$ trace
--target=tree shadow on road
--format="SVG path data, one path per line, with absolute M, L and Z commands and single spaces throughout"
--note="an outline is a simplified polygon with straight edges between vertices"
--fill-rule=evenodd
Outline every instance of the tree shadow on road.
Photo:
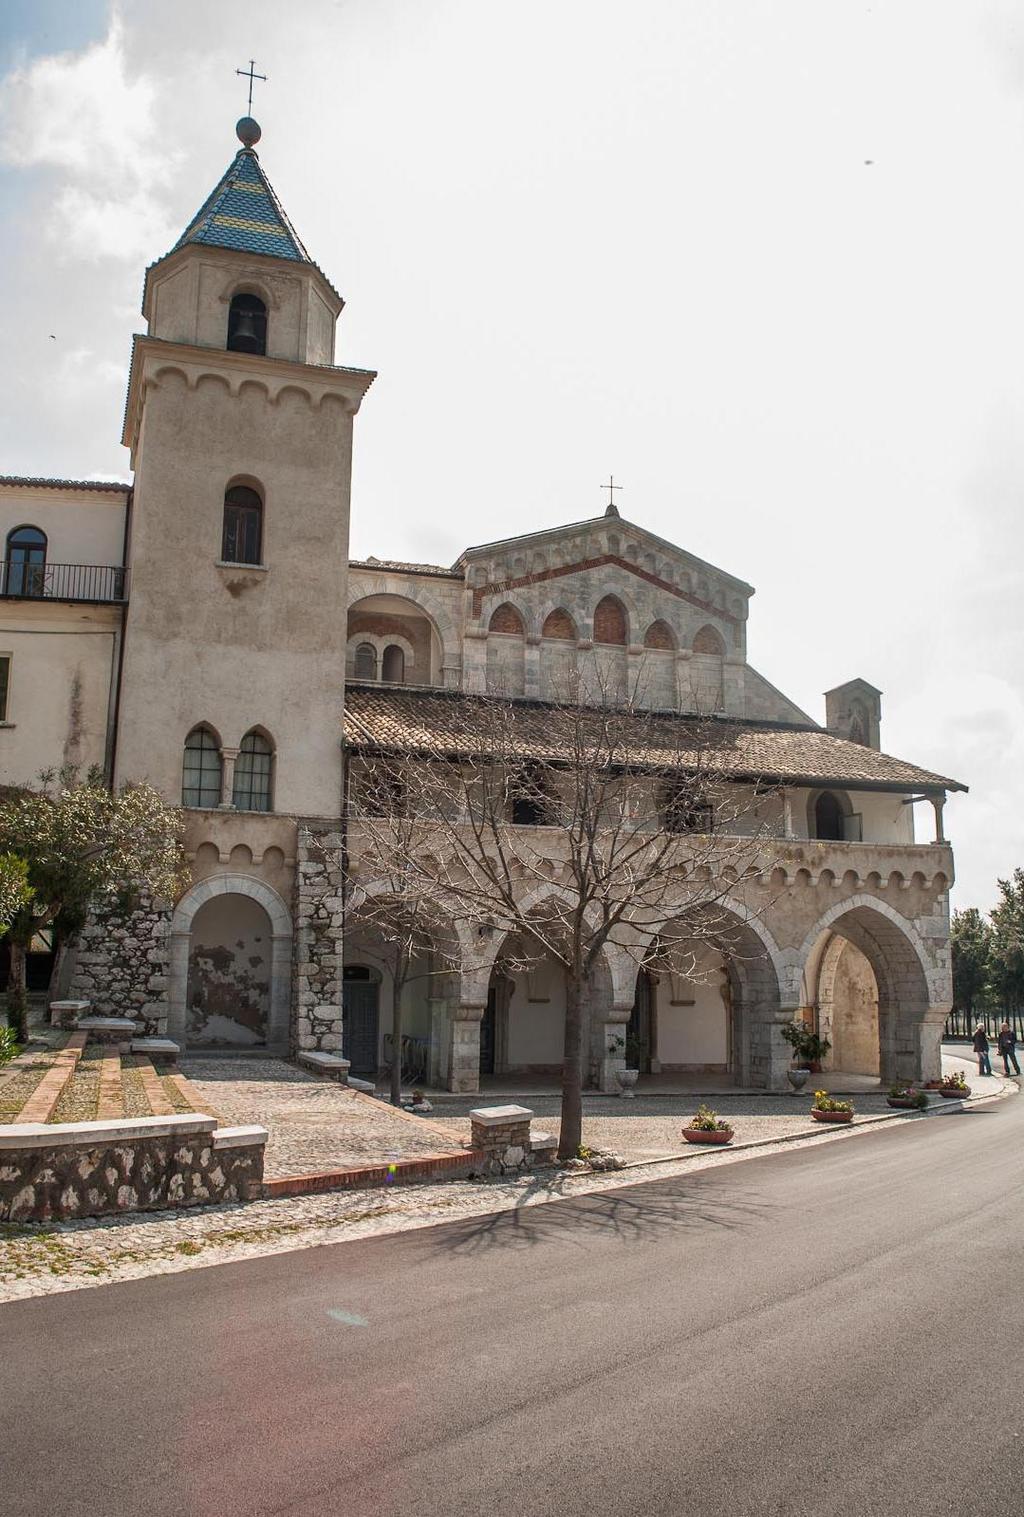
M 563 1181 L 539 1178 L 528 1186 L 514 1208 L 449 1223 L 434 1245 L 436 1251 L 459 1255 L 478 1254 L 492 1248 L 529 1248 L 554 1240 L 584 1249 L 597 1236 L 614 1236 L 628 1243 L 653 1242 L 681 1229 L 714 1227 L 739 1232 L 777 1210 L 755 1191 L 717 1184 L 710 1178 L 692 1176 L 598 1192 L 566 1196 L 540 1205 L 533 1198 L 559 1194 Z

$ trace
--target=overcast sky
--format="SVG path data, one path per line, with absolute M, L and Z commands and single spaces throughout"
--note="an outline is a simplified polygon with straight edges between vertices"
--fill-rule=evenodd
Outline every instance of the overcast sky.
M 622 514 L 755 585 L 748 644 L 751 662 L 820 720 L 824 689 L 860 674 L 883 690 L 883 748 L 970 784 L 946 812 L 959 868 L 955 904 L 991 905 L 997 877 L 1024 863 L 1024 678 L 1020 509 L 1023 505 L 1024 7 L 1012 0 L 525 0 L 148 0 L 0 0 L 0 336 L 6 356 L 0 413 L 0 473 L 121 477 L 129 465 L 118 435 L 144 265 L 167 251 L 232 158 L 246 88 L 233 72 L 253 56 L 270 83 L 255 87 L 261 161 L 306 245 L 345 297 L 338 361 L 380 370 L 356 424 L 352 552 L 451 562 L 465 545 L 599 514 L 609 471 L 623 482 Z M 919 836 L 931 838 L 930 808 L 918 807 Z

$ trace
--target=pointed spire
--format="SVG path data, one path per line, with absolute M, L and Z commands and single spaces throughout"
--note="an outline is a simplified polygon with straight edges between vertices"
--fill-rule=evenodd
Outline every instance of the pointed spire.
M 174 247 L 172 252 L 188 244 L 206 244 L 312 264 L 312 260 L 295 231 L 261 167 L 253 145 L 260 139 L 260 127 L 250 117 L 244 117 L 238 124 L 237 131 L 243 146 Z

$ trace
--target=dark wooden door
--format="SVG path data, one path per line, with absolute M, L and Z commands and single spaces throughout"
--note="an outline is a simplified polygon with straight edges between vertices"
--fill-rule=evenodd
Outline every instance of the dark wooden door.
M 495 1071 L 495 1043 L 497 1000 L 497 989 L 493 985 L 488 992 L 488 997 L 480 1029 L 480 1056 L 479 1071 L 481 1075 L 493 1075 Z
M 650 977 L 646 970 L 639 970 L 634 1003 L 627 1031 L 627 1047 L 626 1054 L 628 1067 L 637 1067 L 643 1075 L 650 1073 L 651 1063 L 652 1000 Z
M 362 1078 L 375 1078 L 378 1069 L 379 985 L 368 981 L 350 980 L 343 983 L 344 1055 L 350 1060 L 351 1073 Z

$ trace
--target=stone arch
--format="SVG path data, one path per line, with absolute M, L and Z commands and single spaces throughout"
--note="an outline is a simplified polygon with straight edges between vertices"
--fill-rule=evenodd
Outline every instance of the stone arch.
M 550 610 L 544 618 L 541 630 L 541 636 L 546 639 L 569 640 L 575 641 L 578 637 L 578 631 L 575 620 L 564 606 L 559 605 Z
M 835 829 L 826 826 L 824 831 L 819 831 L 819 824 L 829 822 L 834 807 L 836 824 L 843 827 L 842 838 L 846 835 L 845 820 L 853 814 L 853 806 L 846 791 L 838 787 L 815 788 L 807 794 L 807 835 L 809 839 L 842 840 L 831 837 Z
M 354 647 L 356 640 L 378 643 L 378 668 L 385 643 L 398 641 L 404 635 L 412 651 L 405 650 L 407 668 L 416 670 L 416 683 L 427 685 L 443 683 L 443 670 L 455 659 L 459 636 L 451 616 L 417 585 L 382 576 L 375 583 L 359 583 L 357 594 L 350 592 L 346 613 L 346 646 Z M 350 574 L 350 588 L 356 576 Z
M 488 627 L 488 632 L 525 636 L 525 623 L 522 614 L 514 604 L 508 601 L 504 601 L 496 607 L 489 618 Z
M 171 918 L 168 1002 L 168 1036 L 182 1044 L 186 1041 L 188 973 L 193 921 L 202 906 L 218 897 L 233 895 L 251 899 L 261 906 L 270 922 L 272 944 L 267 1046 L 283 1047 L 288 1043 L 291 977 L 292 919 L 286 904 L 276 891 L 260 879 L 239 873 L 227 872 L 212 875 L 192 885 L 177 902 Z
M 860 893 L 834 905 L 820 917 L 800 948 L 800 961 L 805 964 L 825 931 L 846 939 L 863 954 L 871 968 L 878 990 L 878 1029 L 880 1073 L 883 1083 L 899 1080 L 925 1080 L 937 1077 L 941 1069 L 941 1034 L 951 999 L 947 962 L 937 963 L 913 923 L 883 901 Z
M 629 622 L 628 613 L 621 597 L 609 592 L 600 598 L 595 607 L 593 615 L 593 642 L 607 646 L 627 646 L 629 642 Z
M 677 641 L 675 633 L 670 625 L 666 620 L 659 618 L 650 624 L 644 635 L 643 644 L 646 649 L 662 651 L 675 651 L 677 647 Z
M 765 924 L 742 901 L 731 897 L 716 901 L 711 909 L 717 918 L 702 929 L 700 944 L 721 955 L 728 985 L 729 1061 L 731 1075 L 739 1085 L 770 1089 L 781 1085 L 789 1054 L 778 1030 L 788 983 L 783 955 Z M 700 904 L 683 908 L 667 922 L 677 942 L 684 942 L 687 915 L 700 910 Z M 652 947 L 658 937 L 665 939 L 664 929 L 650 938 Z

